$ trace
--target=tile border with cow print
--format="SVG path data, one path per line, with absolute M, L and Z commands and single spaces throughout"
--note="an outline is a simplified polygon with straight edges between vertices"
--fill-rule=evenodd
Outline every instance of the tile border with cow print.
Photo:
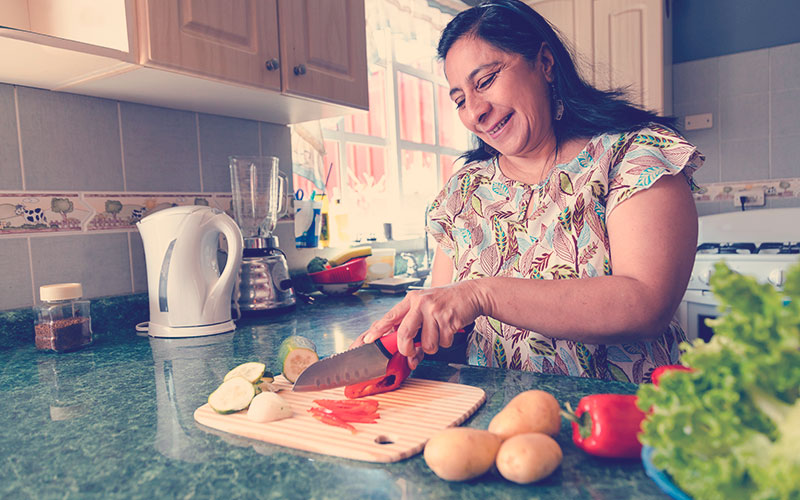
M 232 217 L 231 193 L 163 193 L 155 192 L 141 193 L 119 192 L 36 192 L 0 191 L 0 237 L 38 234 L 67 233 L 105 231 L 129 231 L 136 230 L 135 224 L 145 216 L 171 206 L 196 205 L 206 205 L 222 210 Z

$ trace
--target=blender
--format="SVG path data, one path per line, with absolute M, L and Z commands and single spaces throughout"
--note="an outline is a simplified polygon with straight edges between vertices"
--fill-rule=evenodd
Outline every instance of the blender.
M 242 263 L 233 295 L 233 308 L 240 311 L 263 311 L 293 306 L 296 301 L 285 255 L 278 247 L 278 238 L 273 234 L 277 222 L 287 211 L 286 195 L 288 182 L 286 176 L 280 173 L 277 157 L 231 156 L 229 162 L 232 190 L 232 202 L 235 219 L 241 230 L 244 242 Z

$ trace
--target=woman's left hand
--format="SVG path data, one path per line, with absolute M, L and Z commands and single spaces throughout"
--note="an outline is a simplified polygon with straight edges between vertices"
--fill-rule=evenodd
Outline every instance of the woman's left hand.
M 409 358 L 409 367 L 415 368 L 425 353 L 430 354 L 437 352 L 439 347 L 451 347 L 455 333 L 466 325 L 474 321 L 482 312 L 478 280 L 469 280 L 444 286 L 408 292 L 405 298 L 380 319 L 374 322 L 356 341 L 353 346 L 371 342 L 397 329 L 397 342 L 399 352 Z M 413 339 L 421 327 L 422 331 L 421 349 L 413 345 Z

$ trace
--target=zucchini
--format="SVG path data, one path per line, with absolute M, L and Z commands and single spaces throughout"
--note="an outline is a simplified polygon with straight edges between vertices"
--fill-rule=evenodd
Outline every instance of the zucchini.
M 316 362 L 319 358 L 317 354 L 315 345 L 312 341 L 305 337 L 295 335 L 287 338 L 281 343 L 278 352 L 278 356 L 279 368 L 286 379 L 293 384 L 302 371 L 310 365 Z
M 265 375 L 266 366 L 264 363 L 256 362 L 247 362 L 237 366 L 228 372 L 224 377 L 223 382 L 237 376 L 241 377 L 253 384 L 259 381 Z
M 235 376 L 223 382 L 208 398 L 208 403 L 211 408 L 217 412 L 223 414 L 233 413 L 247 408 L 256 394 L 256 390 L 253 384 L 243 377 Z

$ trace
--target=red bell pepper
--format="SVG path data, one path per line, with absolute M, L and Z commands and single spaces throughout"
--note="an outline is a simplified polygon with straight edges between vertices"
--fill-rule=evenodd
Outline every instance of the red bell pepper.
M 568 403 L 566 405 L 567 411 L 562 411 L 562 415 L 572 423 L 573 441 L 578 447 L 590 454 L 602 457 L 617 458 L 635 458 L 640 457 L 642 446 L 637 436 L 641 429 L 641 424 L 646 415 L 636 405 L 636 395 L 603 394 L 585 396 L 579 402 L 574 413 Z
M 660 379 L 665 373 L 673 371 L 683 371 L 690 372 L 694 369 L 680 365 L 664 365 L 658 367 L 654 369 L 651 375 L 651 380 L 654 385 L 658 387 Z
M 411 370 L 408 365 L 407 357 L 397 352 L 396 352 L 388 363 L 385 375 L 370 380 L 355 384 L 350 385 L 345 387 L 344 393 L 347 398 L 354 399 L 390 391 L 397 389 L 410 374 Z

